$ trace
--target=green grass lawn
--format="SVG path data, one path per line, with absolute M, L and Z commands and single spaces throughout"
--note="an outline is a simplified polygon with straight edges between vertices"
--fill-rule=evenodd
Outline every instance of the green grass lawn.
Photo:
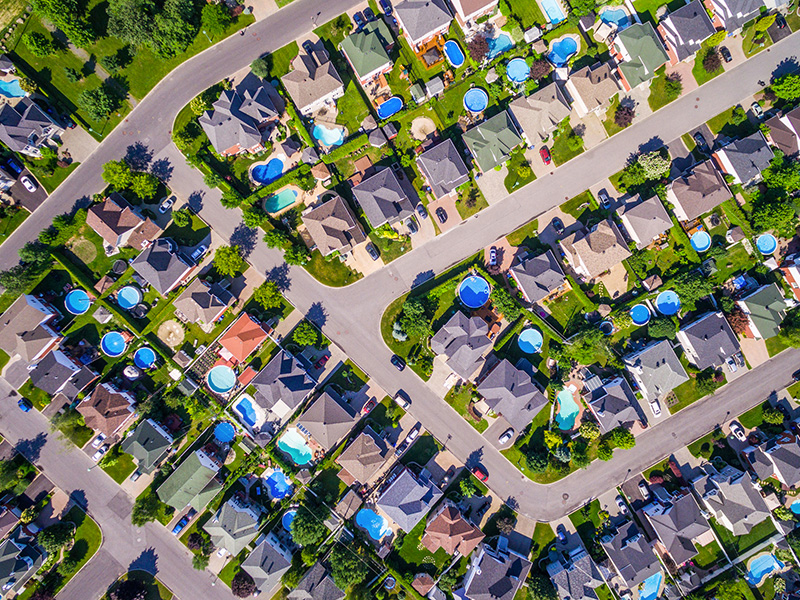
M 615 117 L 616 110 L 619 105 L 619 94 L 613 98 L 609 107 L 606 112 L 606 115 L 603 124 L 607 134 L 610 137 L 623 130 L 624 128 L 616 124 Z
M 102 541 L 102 532 L 94 520 L 83 512 L 83 510 L 77 506 L 73 506 L 62 519 L 62 522 L 71 522 L 76 525 L 75 540 L 71 549 L 67 554 L 77 562 L 76 568 L 71 576 L 62 579 L 55 592 L 63 588 L 72 576 L 80 570 L 98 550 Z
M 506 236 L 507 241 L 514 247 L 525 246 L 530 249 L 539 248 L 541 244 L 538 239 L 538 220 L 534 219 L 534 220 L 524 225 Z
M 43 186 L 48 193 L 52 193 L 78 166 L 81 163 L 73 162 L 65 167 L 56 167 L 52 174 L 46 175 L 41 169 L 37 169 L 35 165 L 36 161 L 30 161 L 26 160 L 26 165 L 34 174 L 39 183 Z
M 441 450 L 441 446 L 432 435 L 422 434 L 415 442 L 405 453 L 400 460 L 401 464 L 408 465 L 415 463 L 423 468 L 427 462 Z
M 738 419 L 742 426 L 749 429 L 759 427 L 764 423 L 763 414 L 764 409 L 770 407 L 770 403 L 768 401 L 758 405 L 739 416 Z
M 13 233 L 15 229 L 21 225 L 30 214 L 26 209 L 22 208 L 16 209 L 7 209 L 7 213 L 0 220 L 0 243 Z
M 342 287 L 358 281 L 363 275 L 356 271 L 351 269 L 337 257 L 331 257 L 330 259 L 323 257 L 319 250 L 316 250 L 311 253 L 311 260 L 303 266 L 317 281 L 331 287 Z
M 599 207 L 591 192 L 587 190 L 564 203 L 560 207 L 561 211 L 569 215 L 585 224 L 591 219 L 598 215 Z
M 595 533 L 602 523 L 599 514 L 601 507 L 599 500 L 595 499 L 589 504 L 576 511 L 569 515 L 570 519 L 587 548 L 591 548 L 594 544 Z
M 553 142 L 550 148 L 551 157 L 557 166 L 563 164 L 585 151 L 582 139 L 580 146 L 573 148 L 569 146 L 568 140 L 570 139 L 572 131 L 568 124 L 565 131 L 556 132 L 553 137 Z
M 136 570 L 138 571 L 131 571 L 126 574 L 109 589 L 112 591 L 117 587 L 120 581 L 127 580 L 135 580 L 141 583 L 145 589 L 145 594 L 143 600 L 171 600 L 173 596 L 169 589 L 155 577 L 148 572 Z M 222 573 L 220 577 L 222 580 Z
M 163 235 L 174 239 L 179 245 L 186 246 L 193 246 L 202 242 L 210 233 L 210 226 L 197 216 L 192 213 L 190 223 L 184 227 L 179 227 L 174 221 L 169 225 Z
M 705 546 L 695 545 L 698 552 L 697 556 L 693 559 L 699 568 L 706 569 L 716 563 L 725 563 L 725 557 L 718 543 L 715 541 Z
M 299 54 L 299 47 L 296 41 L 293 41 L 272 53 L 267 54 L 264 58 L 268 64 L 271 77 L 279 79 L 291 71 L 291 62 Z
M 505 178 L 504 183 L 506 190 L 510 193 L 522 187 L 535 180 L 536 177 L 522 150 L 517 148 L 511 155 L 506 164 L 508 173 Z M 521 168 L 525 173 L 520 173 Z
M 754 132 L 756 128 L 746 119 L 739 123 L 736 123 L 733 118 L 733 114 L 735 107 L 731 107 L 708 121 L 707 124 L 710 130 L 715 134 L 722 134 L 732 138 L 745 137 Z
M 368 375 L 361 370 L 358 366 L 349 359 L 328 379 L 330 384 L 335 384 L 344 391 L 357 392 L 362 389 L 369 379 Z
M 448 391 L 445 397 L 445 401 L 449 404 L 469 423 L 480 432 L 485 431 L 488 427 L 488 423 L 484 418 L 477 422 L 469 412 L 468 408 L 472 401 L 473 389 L 471 385 L 463 385 L 457 387 L 455 386 Z
M 770 518 L 768 518 L 754 526 L 748 534 L 736 537 L 731 531 L 717 523 L 715 519 L 711 518 L 709 522 L 718 538 L 721 542 L 726 552 L 731 558 L 743 555 L 752 548 L 756 546 L 776 533 L 776 530 Z
M 314 33 L 321 39 L 328 41 L 334 48 L 338 46 L 352 29 L 353 25 L 350 19 L 345 13 L 314 29 Z
M 380 256 L 386 265 L 411 250 L 411 241 L 407 238 L 403 240 L 394 240 L 381 237 L 374 232 L 369 234 L 370 239 L 378 249 Z
M 793 384 L 787 388 L 787 390 L 792 397 L 796 399 L 800 398 L 800 382 Z
M 702 392 L 698 388 L 696 378 L 690 374 L 690 379 L 674 389 L 673 392 L 677 398 L 677 403 L 668 406 L 670 414 L 674 414 L 678 411 L 703 398 Z M 715 385 L 715 389 L 724 384 L 722 383 Z
M 742 32 L 742 46 L 745 56 L 749 58 L 772 45 L 772 41 L 769 35 L 765 33 L 763 35 L 764 39 L 761 45 L 755 43 L 755 38 L 757 34 L 754 28 L 755 19 L 744 25 Z
M 466 219 L 488 207 L 488 203 L 483 194 L 473 179 L 470 179 L 470 182 L 463 185 L 458 189 L 459 196 L 456 202 L 456 207 L 462 219 Z
M 521 23 L 524 30 L 536 25 L 542 26 L 547 24 L 547 20 L 542 13 L 537 2 L 528 0 L 509 0 L 506 4 L 510 11 Z
M 708 48 L 704 47 L 696 54 L 692 70 L 692 73 L 698 85 L 702 85 L 707 82 L 716 77 L 724 72 L 724 68 L 722 65 L 716 70 L 710 73 L 703 67 L 703 61 L 705 57 L 709 52 L 718 51 L 716 48 Z
M 670 103 L 679 97 L 673 93 L 669 93 L 666 86 L 666 78 L 665 67 L 657 68 L 655 78 L 651 81 L 650 88 L 650 94 L 648 98 L 648 102 L 652 110 L 655 111 Z
M 545 556 L 550 545 L 556 540 L 556 536 L 551 526 L 547 523 L 543 523 L 537 522 L 533 533 L 531 547 L 531 558 L 534 563 Z
M 765 343 L 769 356 L 772 357 L 778 354 L 784 350 L 790 347 L 780 336 L 774 336 L 774 337 L 766 339 Z
M 131 455 L 124 453 L 120 453 L 116 461 L 111 466 L 101 464 L 101 468 L 118 484 L 122 484 L 128 476 L 130 476 L 136 468 L 133 458 Z
M 546 307 L 550 312 L 551 320 L 555 321 L 556 327 L 562 334 L 569 335 L 577 330 L 584 321 L 583 316 L 586 312 L 585 308 L 575 292 L 569 291 L 546 303 Z
M 369 115 L 369 107 L 366 101 L 362 95 L 362 91 L 356 82 L 350 81 L 346 86 L 345 93 L 343 97 L 337 100 L 337 107 L 338 113 L 336 119 L 337 123 L 345 126 L 350 134 L 356 133 L 359 129 L 363 120 Z

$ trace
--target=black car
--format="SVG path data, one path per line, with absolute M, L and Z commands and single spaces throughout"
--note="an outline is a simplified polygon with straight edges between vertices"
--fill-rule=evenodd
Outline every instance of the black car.
M 443 224 L 446 222 L 448 217 L 446 212 L 445 211 L 442 207 L 438 207 L 435 212 L 436 215 L 440 223 Z
M 406 365 L 405 361 L 400 357 L 395 354 L 393 354 L 390 360 L 391 364 L 396 367 L 398 371 L 402 371 L 405 369 Z
M 424 219 L 428 217 L 428 215 L 427 211 L 425 207 L 422 203 L 419 203 L 416 208 L 418 214 L 421 219 Z
M 565 229 L 563 223 L 561 219 L 555 216 L 552 221 L 552 225 L 557 235 L 563 234 Z
M 776 16 L 775 23 L 778 28 L 781 29 L 785 28 L 787 25 L 787 23 L 784 17 L 779 12 Z
M 796 382 L 800 381 L 800 370 L 796 370 L 792 375 L 792 379 Z
M 377 18 L 376 17 L 374 13 L 370 7 L 368 7 L 363 10 L 363 14 L 366 19 L 366 20 L 370 22 L 375 20 Z
M 391 15 L 393 10 L 391 4 L 388 0 L 379 0 L 379 3 L 381 8 L 386 15 Z
M 727 63 L 728 63 L 732 61 L 732 57 L 730 52 L 727 48 L 726 46 L 720 46 L 719 49 L 721 56 L 722 54 L 723 60 Z
M 373 243 L 369 242 L 366 246 L 366 250 L 369 255 L 372 259 L 373 261 L 378 260 L 379 256 L 379 254 L 376 248 Z
M 701 131 L 697 131 L 692 136 L 699 150 L 704 153 L 709 153 L 709 148 L 706 140 Z

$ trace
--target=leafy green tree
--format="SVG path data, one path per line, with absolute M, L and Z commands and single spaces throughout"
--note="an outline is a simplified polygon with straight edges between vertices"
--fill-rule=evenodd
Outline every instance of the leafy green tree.
M 108 185 L 120 190 L 129 188 L 133 182 L 134 174 L 127 162 L 123 160 L 117 160 L 106 163 L 103 167 L 102 178 Z
M 270 309 L 280 307 L 283 302 L 283 298 L 276 282 L 271 280 L 268 280 L 254 290 L 253 295 L 253 299 L 265 309 Z
M 38 92 L 38 84 L 32 79 L 28 77 L 19 77 L 19 84 L 21 89 L 25 92 L 31 94 Z
M 301 266 L 308 262 L 311 258 L 307 248 L 301 244 L 292 244 L 284 253 L 284 259 L 287 264 L 297 266 Z
M 49 554 L 56 554 L 73 540 L 75 535 L 75 527 L 70 523 L 61 522 L 50 526 L 40 531 L 37 536 L 37 543 Z
M 678 327 L 674 320 L 668 317 L 662 316 L 653 318 L 648 324 L 648 335 L 653 338 L 660 338 L 675 339 Z
M 331 552 L 330 557 L 331 570 L 334 581 L 339 588 L 346 590 L 364 581 L 369 573 L 368 567 L 364 561 L 356 552 L 352 545 L 347 547 L 337 543 Z
M 572 12 L 579 17 L 589 15 L 596 7 L 596 0 L 572 0 L 570 3 L 570 7 L 572 8 Z
M 72 83 L 76 83 L 80 81 L 83 77 L 80 71 L 70 67 L 65 67 L 64 70 L 65 76 L 68 81 Z
M 155 26 L 154 16 L 156 12 L 156 4 L 151 0 L 109 0 L 107 9 L 108 19 L 108 30 L 109 34 L 121 40 L 138 48 L 149 46 L 152 41 L 153 33 Z
M 709 74 L 714 73 L 722 69 L 722 58 L 720 52 L 714 47 L 708 49 L 702 59 L 702 65 L 704 70 Z
M 675 291 L 681 299 L 682 306 L 687 310 L 694 310 L 697 301 L 711 294 L 714 288 L 712 281 L 697 271 L 693 271 L 680 276 L 676 279 L 675 286 Z
M 216 250 L 214 258 L 214 265 L 216 269 L 221 275 L 233 277 L 238 273 L 244 271 L 246 267 L 246 263 L 242 257 L 239 245 L 233 246 L 221 246 Z
M 191 211 L 186 207 L 179 210 L 172 212 L 172 217 L 173 221 L 177 227 L 182 228 L 188 227 L 191 223 L 192 217 Z
M 680 74 L 674 73 L 665 77 L 664 86 L 666 96 L 669 100 L 673 100 L 679 97 L 683 90 L 683 86 Z
M 96 35 L 88 23 L 79 0 L 32 0 L 30 4 L 35 12 L 61 30 L 76 46 L 85 47 L 89 45 L 96 39 Z
M 319 341 L 319 335 L 318 331 L 309 321 L 304 320 L 300 322 L 292 333 L 292 340 L 299 345 L 303 347 L 312 346 L 316 346 Z
M 773 230 L 780 234 L 793 234 L 794 225 L 796 221 L 796 213 L 794 208 L 790 202 L 780 200 L 772 202 L 759 202 L 755 207 L 751 215 L 751 221 L 753 228 L 757 231 L 764 231 Z
M 771 88 L 776 97 L 791 102 L 800 99 L 800 75 L 792 73 L 781 76 L 771 86 Z
M 597 439 L 600 435 L 600 431 L 599 426 L 595 423 L 591 421 L 586 421 L 580 424 L 579 430 L 580 436 L 588 440 L 592 440 Z
M 607 442 L 603 441 L 598 446 L 597 455 L 600 460 L 607 461 L 611 460 L 613 456 L 613 450 Z
M 318 545 L 323 539 L 327 533 L 327 529 L 323 522 L 327 515 L 327 510 L 324 510 L 322 506 L 305 503 L 299 507 L 291 525 L 291 532 L 293 541 L 302 547 Z
M 39 57 L 45 57 L 51 55 L 54 51 L 54 46 L 52 40 L 42 33 L 34 31 L 23 35 L 22 40 L 25 45 L 34 56 Z
M 772 14 L 760 17 L 756 22 L 753 28 L 755 32 L 766 32 L 775 22 L 778 14 Z
M 190 110 L 196 115 L 202 115 L 203 113 L 212 109 L 212 103 L 205 92 L 193 98 L 190 102 Z
M 268 61 L 264 58 L 258 58 L 253 61 L 250 66 L 251 72 L 258 77 L 262 79 L 267 79 L 270 75 L 270 71 Z
M 618 447 L 622 449 L 629 449 L 635 447 L 636 443 L 634 435 L 628 430 L 619 426 L 611 432 L 611 441 Z
M 77 98 L 77 102 L 80 107 L 86 111 L 93 120 L 101 120 L 106 118 L 118 105 L 119 99 L 104 86 L 82 91 Z
M 197 570 L 202 571 L 208 567 L 210 556 L 205 554 L 194 554 L 192 560 L 192 567 Z
M 138 527 L 144 526 L 146 523 L 159 520 L 165 515 L 165 506 L 156 495 L 154 491 L 149 490 L 135 499 L 131 514 L 131 520 L 132 524 Z
M 209 3 L 203 7 L 201 15 L 201 27 L 213 38 L 223 35 L 228 27 L 231 23 L 232 19 L 229 11 L 224 3 L 215 4 Z
M 478 489 L 471 477 L 466 477 L 461 479 L 459 483 L 459 489 L 463 497 L 470 498 L 478 494 Z
M 735 125 L 740 125 L 748 120 L 747 115 L 743 108 L 737 105 L 733 109 L 731 112 L 731 122 Z
M 490 296 L 493 306 L 497 310 L 510 322 L 515 321 L 521 314 L 521 309 L 519 304 L 509 293 L 505 288 L 498 286 L 493 286 Z
M 242 196 L 239 193 L 232 189 L 228 190 L 224 190 L 221 199 L 221 203 L 225 208 L 230 209 L 238 208 L 241 204 L 243 200 Z
M 99 60 L 100 65 L 109 73 L 114 74 L 121 70 L 123 66 L 122 62 L 117 54 L 110 55 L 102 56 Z
M 769 188 L 771 195 L 777 195 L 782 196 L 794 193 L 800 186 L 800 163 L 795 160 L 787 160 L 783 157 L 773 159 L 771 166 L 762 172 L 764 184 Z
M 146 200 L 155 198 L 159 187 L 160 181 L 154 175 L 147 173 L 134 173 L 133 180 L 130 186 L 130 190 L 140 198 Z
M 155 15 L 154 22 L 155 26 L 153 36 L 150 44 L 158 55 L 164 58 L 169 58 L 177 55 L 186 50 L 197 34 L 199 29 L 199 21 L 198 4 L 192 0 L 165 0 L 161 11 Z
M 708 47 L 714 47 L 718 46 L 725 40 L 728 35 L 726 31 L 718 31 L 708 38 L 702 43 Z
M 422 338 L 426 338 L 432 334 L 431 324 L 424 305 L 419 299 L 409 299 L 404 304 L 398 320 L 403 331 L 411 337 Z
M 269 248 L 283 248 L 292 241 L 284 231 L 277 229 L 272 230 L 268 231 L 263 235 L 263 240 Z
M 769 407 L 763 410 L 763 418 L 766 423 L 777 425 L 782 425 L 784 420 L 783 414 L 777 408 Z
M 261 210 L 261 208 L 255 204 L 248 206 L 242 210 L 242 220 L 245 225 L 253 229 L 257 229 L 268 220 L 267 214 Z
M 548 464 L 548 458 L 546 453 L 539 448 L 534 448 L 529 450 L 525 456 L 526 464 L 531 471 L 535 473 L 543 473 L 546 471 Z

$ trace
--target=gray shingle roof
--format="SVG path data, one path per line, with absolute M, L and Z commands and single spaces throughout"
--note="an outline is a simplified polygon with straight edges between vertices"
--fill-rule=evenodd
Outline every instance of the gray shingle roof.
M 217 284 L 209 285 L 197 277 L 192 281 L 174 302 L 174 306 L 192 323 L 211 324 L 224 313 L 226 309 L 234 303 L 235 299 L 231 293 Z
M 676 564 L 681 565 L 698 554 L 692 540 L 709 531 L 710 527 L 708 523 L 701 513 L 700 508 L 688 489 L 683 489 L 676 494 L 668 504 L 664 505 L 656 503 L 649 505 L 643 509 L 654 530 Z
M 30 374 L 31 383 L 37 388 L 51 395 L 62 392 L 70 402 L 75 400 L 80 392 L 99 376 L 86 366 L 77 364 L 60 350 L 54 350 L 43 357 Z
M 665 33 L 666 41 L 676 53 L 680 62 L 696 53 L 700 48 L 703 41 L 715 33 L 715 29 L 702 3 L 698 0 L 694 0 L 672 12 L 659 22 L 659 26 Z
M 404 468 L 396 478 L 378 499 L 377 506 L 403 530 L 407 533 L 427 514 L 442 495 L 441 491 L 429 481 L 423 482 L 417 479 L 409 470 Z
M 125 438 L 121 445 L 123 452 L 130 454 L 136 459 L 139 470 L 145 473 L 151 473 L 172 444 L 172 437 L 159 425 L 151 419 L 146 419 L 139 424 L 132 435 Z
M 715 14 L 720 20 L 727 31 L 732 33 L 736 31 L 746 23 L 759 15 L 761 7 L 765 5 L 763 0 L 711 0 Z
M 270 533 L 242 563 L 242 567 L 254 580 L 258 589 L 263 592 L 268 594 L 280 583 L 282 575 L 291 567 L 291 553 L 284 548 L 276 548 L 280 542 Z
M 547 399 L 533 381 L 530 375 L 524 371 L 517 368 L 506 359 L 502 359 L 478 385 L 477 391 L 495 414 L 502 415 L 517 432 L 521 432 L 547 403 Z
M 639 530 L 637 526 L 633 521 L 629 521 L 620 527 L 610 539 L 604 538 L 601 542 L 614 567 L 629 588 L 637 586 L 652 575 L 661 570 L 660 564 L 651 544 Z
M 749 476 L 734 468 L 727 466 L 720 474 L 715 470 L 692 482 L 695 491 L 710 510 L 714 512 L 719 523 L 726 527 L 730 524 L 733 528 L 732 532 L 736 537 L 748 534 L 754 526 L 769 518 L 770 512 L 760 492 L 754 485 Z
M 609 432 L 619 426 L 628 426 L 637 421 L 644 420 L 638 401 L 626 380 L 622 377 L 617 377 L 612 380 L 604 383 L 602 387 L 594 391 L 590 401 L 590 405 L 599 422 L 603 432 Z
M 758 131 L 748 137 L 733 141 L 718 151 L 724 168 L 728 169 L 729 164 L 732 170 L 731 174 L 744 184 L 748 183 L 758 177 L 763 170 L 767 168 L 774 157 L 773 153 L 762 133 Z
M 551 250 L 547 250 L 546 252 L 534 257 L 528 258 L 521 263 L 512 267 L 509 272 L 513 277 L 529 302 L 538 302 L 560 287 L 566 280 L 562 269 Z
M 325 567 L 321 563 L 317 562 L 305 575 L 300 581 L 295 589 L 288 593 L 287 600 L 341 600 L 345 597 L 345 593 L 336 585 Z
M 337 458 L 337 462 L 357 481 L 362 484 L 368 481 L 380 468 L 386 461 L 388 448 L 384 441 L 368 425 Z
M 56 313 L 34 296 L 25 294 L 19 297 L 0 317 L 0 348 L 11 357 L 18 356 L 29 363 L 49 347 L 53 346 L 61 337 L 51 325 Z
M 768 441 L 747 454 L 746 457 L 759 479 L 766 479 L 775 475 L 788 486 L 795 486 L 800 484 L 800 443 L 795 435 L 785 432 L 776 438 Z
M 664 340 L 649 345 L 639 352 L 622 357 L 627 369 L 637 382 L 640 388 L 648 399 L 661 399 L 669 392 L 689 379 L 684 368 L 672 347 L 669 341 Z
M 52 132 L 60 130 L 40 107 L 27 97 L 22 99 L 14 105 L 7 103 L 0 106 L 0 140 L 13 151 L 22 152 L 30 146 L 38 148 L 48 139 Z
M 258 374 L 249 384 L 255 388 L 254 399 L 260 406 L 267 410 L 272 410 L 279 401 L 291 411 L 295 410 L 315 387 L 315 383 L 294 357 L 282 349 Z
M 303 213 L 302 220 L 317 247 L 324 257 L 336 251 L 346 253 L 365 240 L 366 237 L 360 225 L 345 201 L 337 195 L 322 204 Z
M 685 216 L 678 214 L 679 218 L 690 221 L 708 212 L 732 196 L 725 182 L 723 174 L 719 171 L 710 159 L 695 166 L 691 173 L 683 175 L 670 183 L 668 198 Z
M 636 243 L 638 248 L 642 248 L 648 245 L 657 237 L 671 228 L 673 223 L 663 204 L 656 195 L 648 199 L 627 203 L 617 211 L 621 218 L 624 226 Z
M 614 221 L 607 219 L 599 223 L 590 230 L 578 230 L 571 236 L 561 241 L 561 245 L 573 267 L 580 271 L 585 271 L 588 278 L 593 278 L 612 268 L 627 258 L 631 255 L 627 245 L 618 227 Z
M 298 421 L 326 451 L 331 450 L 347 435 L 356 423 L 356 415 L 354 410 L 342 400 L 335 398 L 326 390 L 320 397 L 315 400 L 301 416 Z
M 519 97 L 510 104 L 509 109 L 514 118 L 531 143 L 547 138 L 558 127 L 559 123 L 570 115 L 571 107 L 559 83 L 554 82 L 539 89 L 526 97 Z
M 21 591 L 28 580 L 37 572 L 44 562 L 44 555 L 36 548 L 35 540 L 24 533 L 22 528 L 18 528 L 11 535 L 0 544 L 0 586 L 4 594 L 12 595 Z
M 352 189 L 354 197 L 363 210 L 372 227 L 376 228 L 386 223 L 392 224 L 413 214 L 413 207 L 406 193 L 394 173 L 392 169 L 386 168 L 366 179 Z
M 467 573 L 465 587 L 466 596 L 471 600 L 512 600 L 526 579 L 531 568 L 531 563 L 523 557 L 513 553 L 500 553 L 483 544 L 479 550 L 480 554 Z
M 405 0 L 394 5 L 395 14 L 404 32 L 415 42 L 420 41 L 430 34 L 452 21 L 452 16 L 444 0 Z
M 424 152 L 417 159 L 417 163 L 431 188 L 433 195 L 438 199 L 450 193 L 469 180 L 469 171 L 451 139 L 447 139 Z
M 177 253 L 173 249 L 173 241 L 162 238 L 157 240 L 130 262 L 134 270 L 160 294 L 164 297 L 185 278 L 192 267 Z
M 228 151 L 236 152 L 257 146 L 261 143 L 262 135 L 257 126 L 265 121 L 276 118 L 278 114 L 274 104 L 265 88 L 260 87 L 254 93 L 247 89 L 241 96 L 234 90 L 225 90 L 213 105 L 213 109 L 200 116 L 198 120 L 212 145 L 219 154 Z
M 459 376 L 464 379 L 468 379 L 474 373 L 482 359 L 483 355 L 493 344 L 487 336 L 488 328 L 487 323 L 478 317 L 467 317 L 462 311 L 457 311 L 436 333 L 431 339 L 430 344 L 432 351 L 438 355 L 443 355 L 447 357 L 446 364 Z
M 765 124 L 770 128 L 769 135 L 771 142 L 786 155 L 791 156 L 797 154 L 800 149 L 800 106 L 782 115 L 776 115 L 767 120 Z
M 215 546 L 224 548 L 234 556 L 239 554 L 257 535 L 259 526 L 259 512 L 253 508 L 231 498 L 221 506 L 214 515 L 203 527 L 210 537 Z
M 570 558 L 570 563 L 566 566 L 559 562 L 553 562 L 547 565 L 547 571 L 559 597 L 565 600 L 597 600 L 596 588 L 601 586 L 605 583 L 596 564 L 584 549 L 578 554 Z
M 727 358 L 740 351 L 740 347 L 736 335 L 721 312 L 708 314 L 681 329 L 678 333 L 678 338 L 687 353 L 689 360 L 701 370 L 711 367 L 721 366 Z

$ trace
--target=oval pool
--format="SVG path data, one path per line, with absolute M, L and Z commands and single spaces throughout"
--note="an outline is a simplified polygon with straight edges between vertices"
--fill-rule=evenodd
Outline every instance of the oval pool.
M 694 250 L 701 253 L 707 251 L 711 247 L 712 241 L 711 236 L 705 231 L 697 231 L 692 235 L 690 239 L 690 243 Z
M 149 347 L 143 347 L 136 350 L 134 357 L 134 364 L 141 369 L 149 369 L 155 364 L 156 358 L 155 352 Z
M 519 334 L 518 343 L 519 348 L 524 352 L 528 354 L 533 354 L 537 353 L 541 350 L 543 343 L 543 336 L 539 330 L 533 328 L 529 328 L 524 330 Z
M 87 293 L 81 289 L 75 289 L 68 293 L 65 298 L 65 307 L 67 311 L 74 315 L 80 315 L 86 313 L 91 305 L 91 301 Z
M 448 40 L 444 45 L 443 49 L 446 57 L 451 66 L 458 68 L 464 64 L 465 56 L 457 42 L 453 40 Z
M 124 338 L 121 333 L 114 331 L 105 334 L 101 340 L 101 349 L 103 353 L 110 357 L 117 357 L 122 355 L 125 351 L 127 345 Z
M 660 293 L 656 298 L 655 302 L 658 312 L 666 316 L 671 316 L 677 314 L 681 307 L 680 299 L 676 292 L 668 290 Z
M 476 114 L 483 112 L 487 108 L 489 99 L 486 91 L 481 88 L 470 88 L 465 94 L 463 98 L 464 107 L 470 112 Z
M 393 96 L 381 104 L 377 108 L 377 113 L 380 119 L 386 119 L 400 111 L 403 107 L 403 103 L 402 99 L 396 96 Z
M 767 255 L 773 254 L 777 248 L 777 240 L 772 234 L 766 233 L 759 236 L 756 241 L 756 245 L 758 249 L 762 254 Z
M 206 377 L 208 387 L 214 392 L 218 394 L 225 394 L 231 391 L 234 387 L 236 383 L 236 375 L 231 367 L 224 365 L 219 365 L 212 368 L 208 373 Z
M 120 289 L 117 295 L 117 302 L 122 309 L 130 310 L 136 306 L 142 299 L 142 293 L 138 288 L 129 285 Z
M 475 275 L 471 275 L 463 280 L 459 286 L 458 291 L 458 296 L 463 304 L 472 309 L 477 309 L 483 307 L 489 299 L 490 293 L 490 287 L 488 282 L 482 277 Z
M 530 74 L 530 68 L 524 58 L 514 58 L 507 64 L 506 73 L 508 77 L 513 83 L 518 84 L 522 83 L 528 79 Z
M 647 324 L 651 318 L 651 314 L 649 309 L 646 305 L 642 304 L 637 304 L 631 308 L 629 314 L 631 318 L 634 325 L 641 326 Z

